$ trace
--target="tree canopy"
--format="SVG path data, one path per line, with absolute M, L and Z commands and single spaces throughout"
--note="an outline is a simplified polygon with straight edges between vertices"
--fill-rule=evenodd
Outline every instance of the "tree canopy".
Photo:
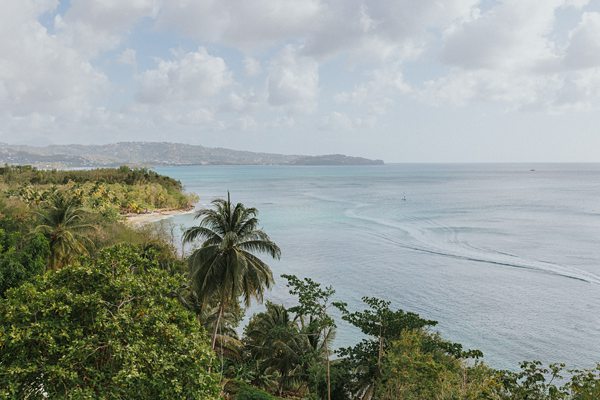
M 177 292 L 184 282 L 183 277 L 161 269 L 152 252 L 125 244 L 101 251 L 98 255 L 57 271 L 50 271 L 34 281 L 9 290 L 0 304 L 0 398 L 53 398 L 76 399 L 91 398 L 118 399 L 217 399 L 219 392 L 218 380 L 208 372 L 214 358 L 206 334 L 193 315 L 178 301 Z

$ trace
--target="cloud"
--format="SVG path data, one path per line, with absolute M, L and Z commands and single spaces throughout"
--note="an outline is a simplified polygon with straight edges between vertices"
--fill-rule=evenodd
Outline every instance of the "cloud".
M 244 70 L 247 76 L 252 77 L 259 75 L 262 71 L 261 62 L 255 58 L 251 57 L 245 57 L 243 61 L 244 66 Z
M 210 55 L 204 47 L 200 47 L 197 51 L 185 53 L 175 54 L 174 59 L 170 60 L 159 59 L 157 68 L 147 70 L 138 76 L 139 86 L 137 97 L 141 103 L 158 103 L 170 101 L 187 101 L 191 100 L 202 101 L 217 94 L 224 88 L 232 83 L 232 75 L 223 58 Z
M 59 137 L 77 138 L 80 133 L 114 132 L 112 137 L 168 132 L 216 132 L 245 130 L 278 132 L 294 126 L 297 132 L 321 129 L 367 135 L 393 125 L 407 109 L 418 109 L 427 115 L 450 108 L 484 103 L 497 113 L 531 112 L 543 115 L 600 108 L 600 12 L 590 0 L 379 0 L 258 0 L 250 2 L 241 0 L 21 0 L 6 3 L 0 16 L 0 124 L 3 134 L 15 138 L 23 132 L 52 132 Z M 130 69 L 115 67 L 115 63 L 134 66 Z
M 565 62 L 566 68 L 576 69 L 600 67 L 600 12 L 585 12 L 582 16 L 581 20 L 577 27 L 570 33 L 569 37 L 570 41 L 566 51 Z
M 569 73 L 564 79 L 560 88 L 554 96 L 552 105 L 554 110 L 560 112 L 587 110 L 597 109 L 600 105 L 600 68 L 589 68 Z
M 339 105 L 347 105 L 353 108 L 352 114 L 353 118 L 351 126 L 365 127 L 366 125 L 373 126 L 377 119 L 381 116 L 387 113 L 390 109 L 394 107 L 399 96 L 409 94 L 414 90 L 405 80 L 402 72 L 401 63 L 390 63 L 389 65 L 367 72 L 367 79 L 363 82 L 357 84 L 350 90 L 337 93 L 334 97 L 335 102 Z M 329 121 L 336 121 L 341 122 L 339 116 L 332 114 L 328 116 Z M 343 126 L 349 124 L 337 123 L 329 126 Z
M 224 112 L 242 113 L 255 112 L 264 101 L 260 96 L 252 91 L 241 93 L 233 91 L 226 98 L 220 106 L 220 110 Z
M 317 27 L 315 34 L 307 36 L 306 53 L 317 56 L 328 56 L 346 52 L 356 60 L 373 60 L 377 61 L 402 58 L 407 59 L 413 58 L 421 52 L 432 37 L 429 32 L 433 29 L 444 29 L 456 21 L 464 19 L 470 15 L 477 0 L 449 0 L 442 2 L 431 0 L 422 0 L 417 2 L 409 0 L 389 0 L 373 2 L 367 2 L 356 0 L 332 0 L 327 2 L 324 14 L 316 23 Z
M 66 45 L 55 35 L 51 35 L 37 19 L 43 14 L 52 11 L 58 5 L 56 1 L 43 1 L 21 0 L 3 5 L 3 10 L 0 14 L 0 53 L 2 57 L 0 64 L 0 112 L 9 113 L 16 116 L 32 114 L 38 115 L 38 120 L 45 120 L 44 114 L 51 114 L 48 118 L 55 119 L 53 115 L 70 119 L 88 111 L 95 101 L 108 87 L 107 77 L 91 65 L 87 59 L 74 49 Z
M 194 1 L 182 0 L 170 0 L 163 2 L 157 18 L 157 24 L 160 28 L 176 30 L 201 41 L 218 42 L 246 49 L 252 49 L 258 46 L 271 45 L 275 43 L 281 43 L 287 39 L 305 34 L 313 25 L 321 13 L 323 5 L 320 0 L 256 0 L 252 1 L 234 0 L 198 0 Z
M 270 64 L 267 83 L 268 91 L 268 103 L 274 106 L 285 106 L 297 111 L 312 111 L 316 105 L 319 86 L 319 80 L 318 65 L 316 61 L 308 57 L 300 55 L 298 49 L 290 45 L 284 48 L 277 57 L 272 60 Z
M 116 48 L 121 42 L 124 34 L 129 32 L 137 21 L 144 17 L 152 17 L 158 10 L 158 0 L 71 0 L 69 8 L 64 16 L 55 16 L 55 27 L 59 33 L 61 40 L 87 57 L 94 57 L 102 52 Z
M 257 0 L 252 2 L 237 0 L 199 0 L 195 1 L 179 0 L 164 1 L 157 14 L 157 26 L 161 29 L 174 30 L 200 41 L 224 43 L 251 52 L 261 47 L 286 44 L 293 40 L 304 44 L 303 50 L 306 55 L 319 59 L 333 56 L 342 53 L 347 53 L 357 61 L 372 59 L 380 61 L 390 57 L 413 57 L 420 52 L 431 37 L 430 29 L 444 29 L 454 22 L 467 18 L 478 0 L 447 0 L 443 2 L 432 0 L 383 0 L 375 2 L 367 2 L 363 0 Z
M 136 51 L 134 49 L 128 48 L 121 52 L 117 59 L 117 62 L 122 64 L 135 66 L 137 63 Z
M 442 56 L 442 60 L 449 64 L 468 69 L 486 68 L 493 69 L 522 68 L 531 68 L 540 63 L 555 57 L 552 42 L 546 37 L 553 29 L 556 9 L 564 4 L 564 0 L 547 0 L 542 2 L 535 0 L 507 0 L 495 6 L 488 11 L 471 20 L 464 23 L 446 35 Z
M 319 127 L 321 130 L 334 132 L 341 131 L 348 131 L 372 128 L 376 125 L 376 117 L 371 117 L 351 116 L 343 112 L 338 111 L 334 111 L 322 117 Z
M 582 8 L 588 1 L 549 0 L 542 2 L 534 0 L 507 0 L 496 4 L 487 10 L 476 13 L 474 18 L 454 27 L 443 36 L 444 44 L 441 54 L 441 60 L 450 67 L 447 73 L 437 78 L 426 81 L 419 95 L 428 102 L 440 105 L 445 104 L 464 105 L 476 102 L 502 103 L 509 109 L 523 109 L 555 111 L 575 107 L 587 107 L 595 89 L 582 90 L 582 82 L 596 85 L 595 74 L 574 71 L 583 68 L 592 68 L 600 64 L 600 39 L 600 18 L 594 13 L 584 13 L 579 24 L 569 35 L 566 47 L 561 47 L 557 41 L 557 16 L 559 11 L 567 7 Z
M 560 89 L 562 82 L 558 76 L 552 75 L 516 74 L 510 71 L 497 71 L 485 69 L 471 70 L 460 70 L 456 69 L 441 78 L 426 82 L 420 94 L 425 101 L 439 105 L 449 104 L 461 106 L 479 102 L 484 103 L 495 102 L 503 104 L 507 109 L 517 109 L 525 107 L 549 105 L 556 91 Z

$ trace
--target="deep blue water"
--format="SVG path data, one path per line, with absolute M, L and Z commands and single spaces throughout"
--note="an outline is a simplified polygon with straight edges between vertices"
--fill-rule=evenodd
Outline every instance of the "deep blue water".
M 268 296 L 275 301 L 290 302 L 280 275 L 286 272 L 309 277 L 335 287 L 338 299 L 348 302 L 351 308 L 361 307 L 361 297 L 367 295 L 391 300 L 393 305 L 439 321 L 438 330 L 448 338 L 483 351 L 488 362 L 497 368 L 515 368 L 520 360 L 538 359 L 547 362 L 565 361 L 571 367 L 590 367 L 600 360 L 600 164 L 505 164 L 433 165 L 404 164 L 363 167 L 211 166 L 167 167 L 156 170 L 182 181 L 187 190 L 199 194 L 201 207 L 231 191 L 232 199 L 259 208 L 262 226 L 282 248 L 282 260 L 271 264 L 279 283 Z M 337 335 L 337 345 L 351 345 L 359 337 L 357 332 L 342 324 Z M 194 223 L 191 215 L 173 217 L 173 222 L 188 226 Z

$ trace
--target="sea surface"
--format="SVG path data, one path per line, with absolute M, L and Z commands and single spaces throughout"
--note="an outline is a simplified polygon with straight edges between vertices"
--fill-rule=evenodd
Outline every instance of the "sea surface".
M 536 359 L 545 362 L 566 362 L 569 367 L 591 367 L 600 361 L 600 164 L 398 164 L 381 166 L 193 166 L 156 168 L 159 172 L 181 180 L 187 190 L 200 196 L 198 207 L 206 207 L 215 197 L 224 197 L 230 191 L 233 200 L 259 208 L 262 227 L 282 248 L 282 260 L 270 263 L 278 282 L 268 296 L 271 300 L 290 304 L 290 298 L 280 275 L 284 273 L 310 277 L 336 289 L 336 298 L 348 303 L 351 309 L 360 309 L 362 296 L 374 296 L 390 300 L 393 306 L 418 313 L 427 318 L 440 321 L 436 329 L 449 339 L 483 351 L 487 362 L 497 368 L 515 369 L 520 361 Z M 360 339 L 360 333 L 341 322 L 335 344 L 346 347 Z M 177 225 L 192 226 L 193 215 L 179 215 L 170 220 Z

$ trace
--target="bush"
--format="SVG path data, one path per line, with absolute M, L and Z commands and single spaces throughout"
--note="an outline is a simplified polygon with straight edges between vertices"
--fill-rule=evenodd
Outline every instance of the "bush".
M 23 233 L 14 231 L 10 232 L 4 230 L 0 225 L 0 298 L 4 296 L 6 291 L 12 287 L 16 287 L 38 275 L 40 275 L 46 270 L 46 264 L 50 251 L 49 243 L 44 236 L 40 234 L 36 234 L 26 237 Z
M 377 398 L 383 400 L 408 399 L 429 399 L 450 400 L 457 399 L 472 400 L 497 398 L 492 395 L 499 387 L 497 373 L 480 363 L 470 364 L 464 359 L 455 357 L 438 347 L 429 346 L 428 342 L 440 339 L 427 332 L 413 331 L 404 333 L 402 338 L 393 342 L 383 360 L 382 375 L 377 384 Z
M 177 209 L 189 207 L 197 201 L 197 196 L 183 193 L 183 188 L 180 182 L 147 169 L 132 169 L 125 167 L 114 169 L 107 168 L 88 170 L 64 171 L 56 170 L 44 171 L 26 166 L 0 167 L 0 191 L 31 205 L 41 205 L 57 192 L 68 193 L 79 200 L 84 207 L 100 214 L 105 218 L 115 220 L 121 212 L 140 213 L 157 209 Z
M 9 288 L 16 287 L 38 275 L 42 274 L 46 268 L 46 263 L 50 253 L 49 241 L 41 234 L 29 234 L 29 226 L 32 222 L 31 213 L 21 204 L 8 201 L 0 196 L 0 299 Z
M 50 271 L 34 281 L 8 291 L 6 299 L 0 301 L 0 398 L 105 399 L 217 399 L 219 394 L 218 379 L 208 371 L 213 362 L 213 355 L 205 333 L 192 314 L 181 305 L 176 296 L 178 289 L 184 282 L 183 277 L 161 269 L 151 253 L 129 245 L 120 245 L 101 252 L 97 258 L 85 260 L 78 265 L 66 267 L 56 272 Z
M 234 400 L 277 400 L 280 398 L 275 397 L 268 393 L 243 382 L 235 381 L 231 381 L 226 385 L 225 390 L 227 394 L 229 399 Z

